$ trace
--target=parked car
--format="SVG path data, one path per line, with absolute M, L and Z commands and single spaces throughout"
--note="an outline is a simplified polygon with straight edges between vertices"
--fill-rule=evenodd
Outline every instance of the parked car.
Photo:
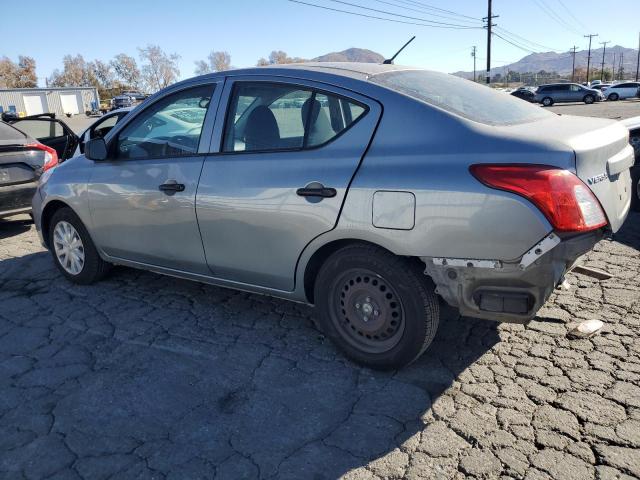
M 640 87 L 640 82 L 627 82 L 621 83 L 614 84 L 608 87 L 605 93 L 607 100 L 612 101 L 616 101 L 622 99 L 626 99 L 640 96 L 639 95 Z
M 545 106 L 550 106 L 558 102 L 583 102 L 588 105 L 604 99 L 604 95 L 599 91 L 595 89 L 585 87 L 575 83 L 559 83 L 555 84 L 541 85 L 537 90 L 534 99 L 536 103 L 541 103 Z
M 534 102 L 535 94 L 531 89 L 522 87 L 523 88 L 519 88 L 511 93 L 511 95 L 526 101 L 530 102 Z
M 35 139 L 39 142 L 54 149 L 60 163 L 71 157 L 78 146 L 78 138 L 67 124 L 56 118 L 55 113 L 45 113 L 41 114 L 12 119 L 7 122 L 24 133 L 28 136 Z
M 139 102 L 141 102 L 146 99 L 148 95 L 142 93 L 138 91 L 132 90 L 128 91 L 123 91 L 120 95 L 125 95 L 131 97 L 134 101 Z
M 133 107 L 135 103 L 135 99 L 128 95 L 118 95 L 111 100 L 111 109 L 112 111 L 124 108 L 129 108 Z
M 592 88 L 600 91 L 604 93 L 606 89 L 610 87 L 611 85 L 612 84 L 604 83 L 598 83 L 600 84 L 592 85 L 591 88 Z
M 20 130 L 0 120 L 0 218 L 31 212 L 32 198 L 36 190 L 36 186 L 41 174 L 55 166 L 59 160 L 55 149 L 40 143 Z
M 507 95 L 454 76 L 393 65 L 346 63 L 312 63 L 219 72 L 187 80 L 161 90 L 121 120 L 106 136 L 89 140 L 84 153 L 45 173 L 33 201 L 36 228 L 60 272 L 73 283 L 90 284 L 102 278 L 113 263 L 315 305 L 318 327 L 352 359 L 375 368 L 398 368 L 417 359 L 432 341 L 438 327 L 440 298 L 468 316 L 523 323 L 532 319 L 570 268 L 608 232 L 618 231 L 628 214 L 633 154 L 625 127 L 612 120 L 556 115 Z
M 629 135 L 630 143 L 634 149 L 635 157 L 635 161 L 634 165 L 631 169 L 632 185 L 632 209 L 636 211 L 640 212 L 640 116 L 622 120 L 622 122 L 629 130 Z

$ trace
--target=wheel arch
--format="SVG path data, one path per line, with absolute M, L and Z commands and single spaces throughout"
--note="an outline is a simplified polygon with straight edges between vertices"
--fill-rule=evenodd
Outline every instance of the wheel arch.
M 50 223 L 53 216 L 57 211 L 63 208 L 69 208 L 73 210 L 70 205 L 60 200 L 56 199 L 47 203 L 42 212 L 40 222 L 43 240 L 47 248 L 50 248 L 49 241 L 49 233 Z
M 303 292 L 308 303 L 314 304 L 314 288 L 318 272 L 327 259 L 335 252 L 344 247 L 354 245 L 373 246 L 395 255 L 399 255 L 386 247 L 376 242 L 355 238 L 342 238 L 329 241 L 316 249 L 307 262 L 304 268 L 303 281 Z M 416 263 L 424 271 L 424 263 L 417 257 L 404 256 L 409 260 Z

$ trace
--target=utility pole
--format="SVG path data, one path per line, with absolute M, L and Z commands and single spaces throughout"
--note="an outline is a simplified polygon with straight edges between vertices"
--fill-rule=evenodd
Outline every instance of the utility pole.
M 622 51 L 620 55 L 619 70 L 619 76 L 621 81 L 625 80 L 624 79 L 624 55 Z
M 639 37 L 638 52 L 637 59 L 636 74 L 635 79 L 637 82 L 639 78 L 640 68 L 640 35 L 639 33 Z
M 605 59 L 606 45 L 611 42 L 609 41 L 600 42 L 603 46 L 603 51 L 601 69 L 601 79 L 600 77 L 601 82 L 604 81 L 604 69 Z
M 571 53 L 573 58 L 572 65 L 572 71 L 571 82 L 574 82 L 575 70 L 575 59 L 577 46 L 573 46 L 572 50 L 571 48 Z
M 591 52 L 592 38 L 596 36 L 598 36 L 598 34 L 590 34 L 588 35 L 584 35 L 585 38 L 589 38 L 588 58 L 586 78 L 586 82 L 589 83 L 590 64 L 591 56 Z
M 488 15 L 482 20 L 487 22 L 487 59 L 486 80 L 486 84 L 490 84 L 491 57 L 491 47 L 492 27 L 497 25 L 493 23 L 493 18 L 497 18 L 500 16 L 494 16 L 492 13 L 492 0 L 488 0 Z
M 476 76 L 476 50 L 477 50 L 476 46 L 473 46 L 471 55 L 473 58 L 473 80 L 475 83 L 477 79 Z
M 612 82 L 616 80 L 616 56 L 615 51 L 613 55 L 612 70 Z

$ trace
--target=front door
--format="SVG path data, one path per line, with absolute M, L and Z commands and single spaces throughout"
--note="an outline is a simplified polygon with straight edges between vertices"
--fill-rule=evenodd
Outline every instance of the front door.
M 215 129 L 222 151 L 207 158 L 204 165 L 197 196 L 197 213 L 208 263 L 214 276 L 228 280 L 286 291 L 293 291 L 296 262 L 305 246 L 317 236 L 334 228 L 350 182 L 369 143 L 381 113 L 380 105 L 367 98 L 335 88 L 302 81 L 253 76 L 227 81 L 221 105 L 228 105 L 225 119 L 218 115 Z
M 107 138 L 109 155 L 107 161 L 95 162 L 89 184 L 89 201 L 95 242 L 110 256 L 161 267 L 196 273 L 207 273 L 207 267 L 195 213 L 195 202 L 197 185 L 210 138 L 217 101 L 215 95 L 217 88 L 213 82 L 200 84 L 170 92 L 131 118 L 127 117 L 123 126 Z

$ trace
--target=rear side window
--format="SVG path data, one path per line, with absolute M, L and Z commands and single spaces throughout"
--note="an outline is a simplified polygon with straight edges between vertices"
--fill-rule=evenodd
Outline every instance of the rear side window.
M 224 152 L 297 150 L 319 146 L 330 141 L 347 129 L 366 112 L 366 107 L 355 102 L 335 95 L 318 91 L 314 89 L 287 84 L 278 84 L 262 82 L 240 82 L 235 85 L 227 115 L 223 147 Z
M 374 75 L 369 78 L 370 81 L 449 112 L 473 121 L 490 125 L 506 125 L 530 122 L 549 117 L 553 114 L 510 95 L 470 81 L 450 75 L 430 71 L 412 70 L 398 70 Z
M 58 121 L 47 119 L 33 119 L 29 120 L 21 120 L 15 123 L 17 127 L 31 137 L 41 141 L 61 137 L 65 135 L 64 129 Z
M 0 122 L 0 141 L 4 141 L 17 140 L 21 141 L 25 139 L 26 135 L 22 132 L 3 122 Z

